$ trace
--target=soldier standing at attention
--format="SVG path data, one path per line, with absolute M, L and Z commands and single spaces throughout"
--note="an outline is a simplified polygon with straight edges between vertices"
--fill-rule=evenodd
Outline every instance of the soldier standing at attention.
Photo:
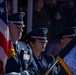
M 63 60 L 64 60 L 64 61 L 69 69 L 69 72 L 68 73 L 72 73 L 73 74 L 68 74 L 69 75 L 76 75 L 76 44 L 74 43 L 73 42 L 72 45 L 69 45 L 70 42 L 71 44 L 71 42 L 73 39 L 74 38 L 75 38 L 76 34 L 76 27 L 71 27 L 69 28 L 68 28 L 64 30 L 57 35 L 58 40 L 59 39 L 62 50 L 63 49 L 68 46 L 67 45 L 68 43 L 69 47 L 69 49 L 70 49 L 68 54 L 66 54 L 66 55 Z M 63 75 L 67 75 L 67 73 L 68 72 L 65 73 L 62 69 L 61 67 L 61 71 L 60 74 Z M 71 47 L 73 45 L 72 49 Z M 76 40 L 74 40 L 75 42 Z M 66 50 L 66 52 L 67 52 L 67 51 Z M 63 53 L 63 55 L 64 55 L 64 54 Z
M 47 36 L 46 37 L 48 30 L 47 28 L 39 28 L 37 29 L 36 29 L 30 32 L 25 35 L 23 41 L 28 44 L 29 44 L 32 50 L 34 59 L 41 74 L 42 75 L 44 75 L 49 67 L 51 66 L 54 60 L 54 57 L 52 56 L 43 55 L 42 52 L 44 52 L 47 44 L 48 43 Z M 50 72 L 49 75 L 58 75 L 57 67 L 55 66 L 53 71 Z
M 38 71 L 36 66 L 34 62 L 32 57 L 32 53 L 29 46 L 26 44 L 22 42 L 18 41 L 21 37 L 22 35 L 23 29 L 21 29 L 25 26 L 23 22 L 23 18 L 25 14 L 24 12 L 17 12 L 19 13 L 10 14 L 12 15 L 8 16 L 8 21 L 9 25 L 8 23 L 10 35 L 11 36 L 11 40 L 13 44 L 15 51 L 16 55 L 9 58 L 8 59 L 6 65 L 6 71 L 7 75 L 9 74 L 10 75 L 39 75 L 39 71 Z M 32 65 L 32 67 L 30 69 L 29 65 Z M 33 65 L 34 64 L 34 67 Z

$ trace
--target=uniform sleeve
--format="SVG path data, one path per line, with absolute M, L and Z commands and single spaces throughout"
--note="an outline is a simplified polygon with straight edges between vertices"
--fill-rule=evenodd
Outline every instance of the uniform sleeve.
M 12 73 L 4 74 L 2 75 L 30 75 L 25 72 L 23 74 L 15 72 L 10 72 Z
M 30 68 L 28 69 L 18 73 L 16 72 L 12 72 L 5 74 L 2 75 L 41 75 L 37 69 L 35 68 Z
M 25 70 L 19 73 L 15 72 L 8 73 L 6 74 L 2 74 L 5 75 L 40 75 L 40 74 L 35 68 L 31 68 L 26 70 Z

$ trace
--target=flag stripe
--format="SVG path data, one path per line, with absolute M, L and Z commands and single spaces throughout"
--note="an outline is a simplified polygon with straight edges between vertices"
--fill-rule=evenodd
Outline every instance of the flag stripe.
M 0 45 L 3 49 L 6 55 L 7 55 L 8 49 L 7 47 L 9 46 L 7 46 L 8 42 L 7 40 L 1 32 L 0 33 L 0 43 L 1 41 Z
M 4 51 L 4 50 L 0 45 L 0 59 L 2 62 L 3 60 L 5 64 L 7 62 L 5 62 L 7 58 L 7 56 Z
M 9 39 L 9 29 L 7 25 L 6 25 L 2 19 L 0 19 L 0 31 L 4 36 L 8 41 Z
M 7 56 L 4 51 L 2 47 L 0 47 L 0 74 L 5 72 L 3 71 L 6 69 L 4 69 L 6 64 L 7 58 Z M 2 66 L 2 64 L 3 64 L 3 65 Z
M 7 60 L 7 58 L 12 56 L 15 55 L 15 51 L 12 45 L 12 42 L 10 40 L 9 31 L 9 27 L 7 25 L 7 19 L 6 6 L 6 0 L 0 0 L 0 74 L 1 74 L 5 73 L 5 67 Z

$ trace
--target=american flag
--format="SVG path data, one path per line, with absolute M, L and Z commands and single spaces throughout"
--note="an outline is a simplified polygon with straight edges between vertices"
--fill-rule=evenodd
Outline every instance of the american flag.
M 7 60 L 8 56 L 12 55 L 16 54 L 14 53 L 14 49 L 10 40 L 8 39 L 10 38 L 9 35 L 9 29 L 7 25 L 7 20 L 6 7 L 6 0 L 0 0 L 0 74 L 3 74 L 5 71 L 5 67 Z M 9 55 L 9 54 L 10 54 L 11 55 Z

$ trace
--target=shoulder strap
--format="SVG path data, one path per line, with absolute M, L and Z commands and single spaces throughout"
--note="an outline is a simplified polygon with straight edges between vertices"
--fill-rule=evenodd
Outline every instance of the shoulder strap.
M 30 60 L 29 65 L 33 60 L 33 56 L 31 47 L 27 44 L 26 45 L 29 52 L 30 58 Z
M 20 53 L 20 57 L 22 68 L 22 70 L 25 70 L 26 69 L 25 66 L 23 58 L 24 50 L 21 50 Z

